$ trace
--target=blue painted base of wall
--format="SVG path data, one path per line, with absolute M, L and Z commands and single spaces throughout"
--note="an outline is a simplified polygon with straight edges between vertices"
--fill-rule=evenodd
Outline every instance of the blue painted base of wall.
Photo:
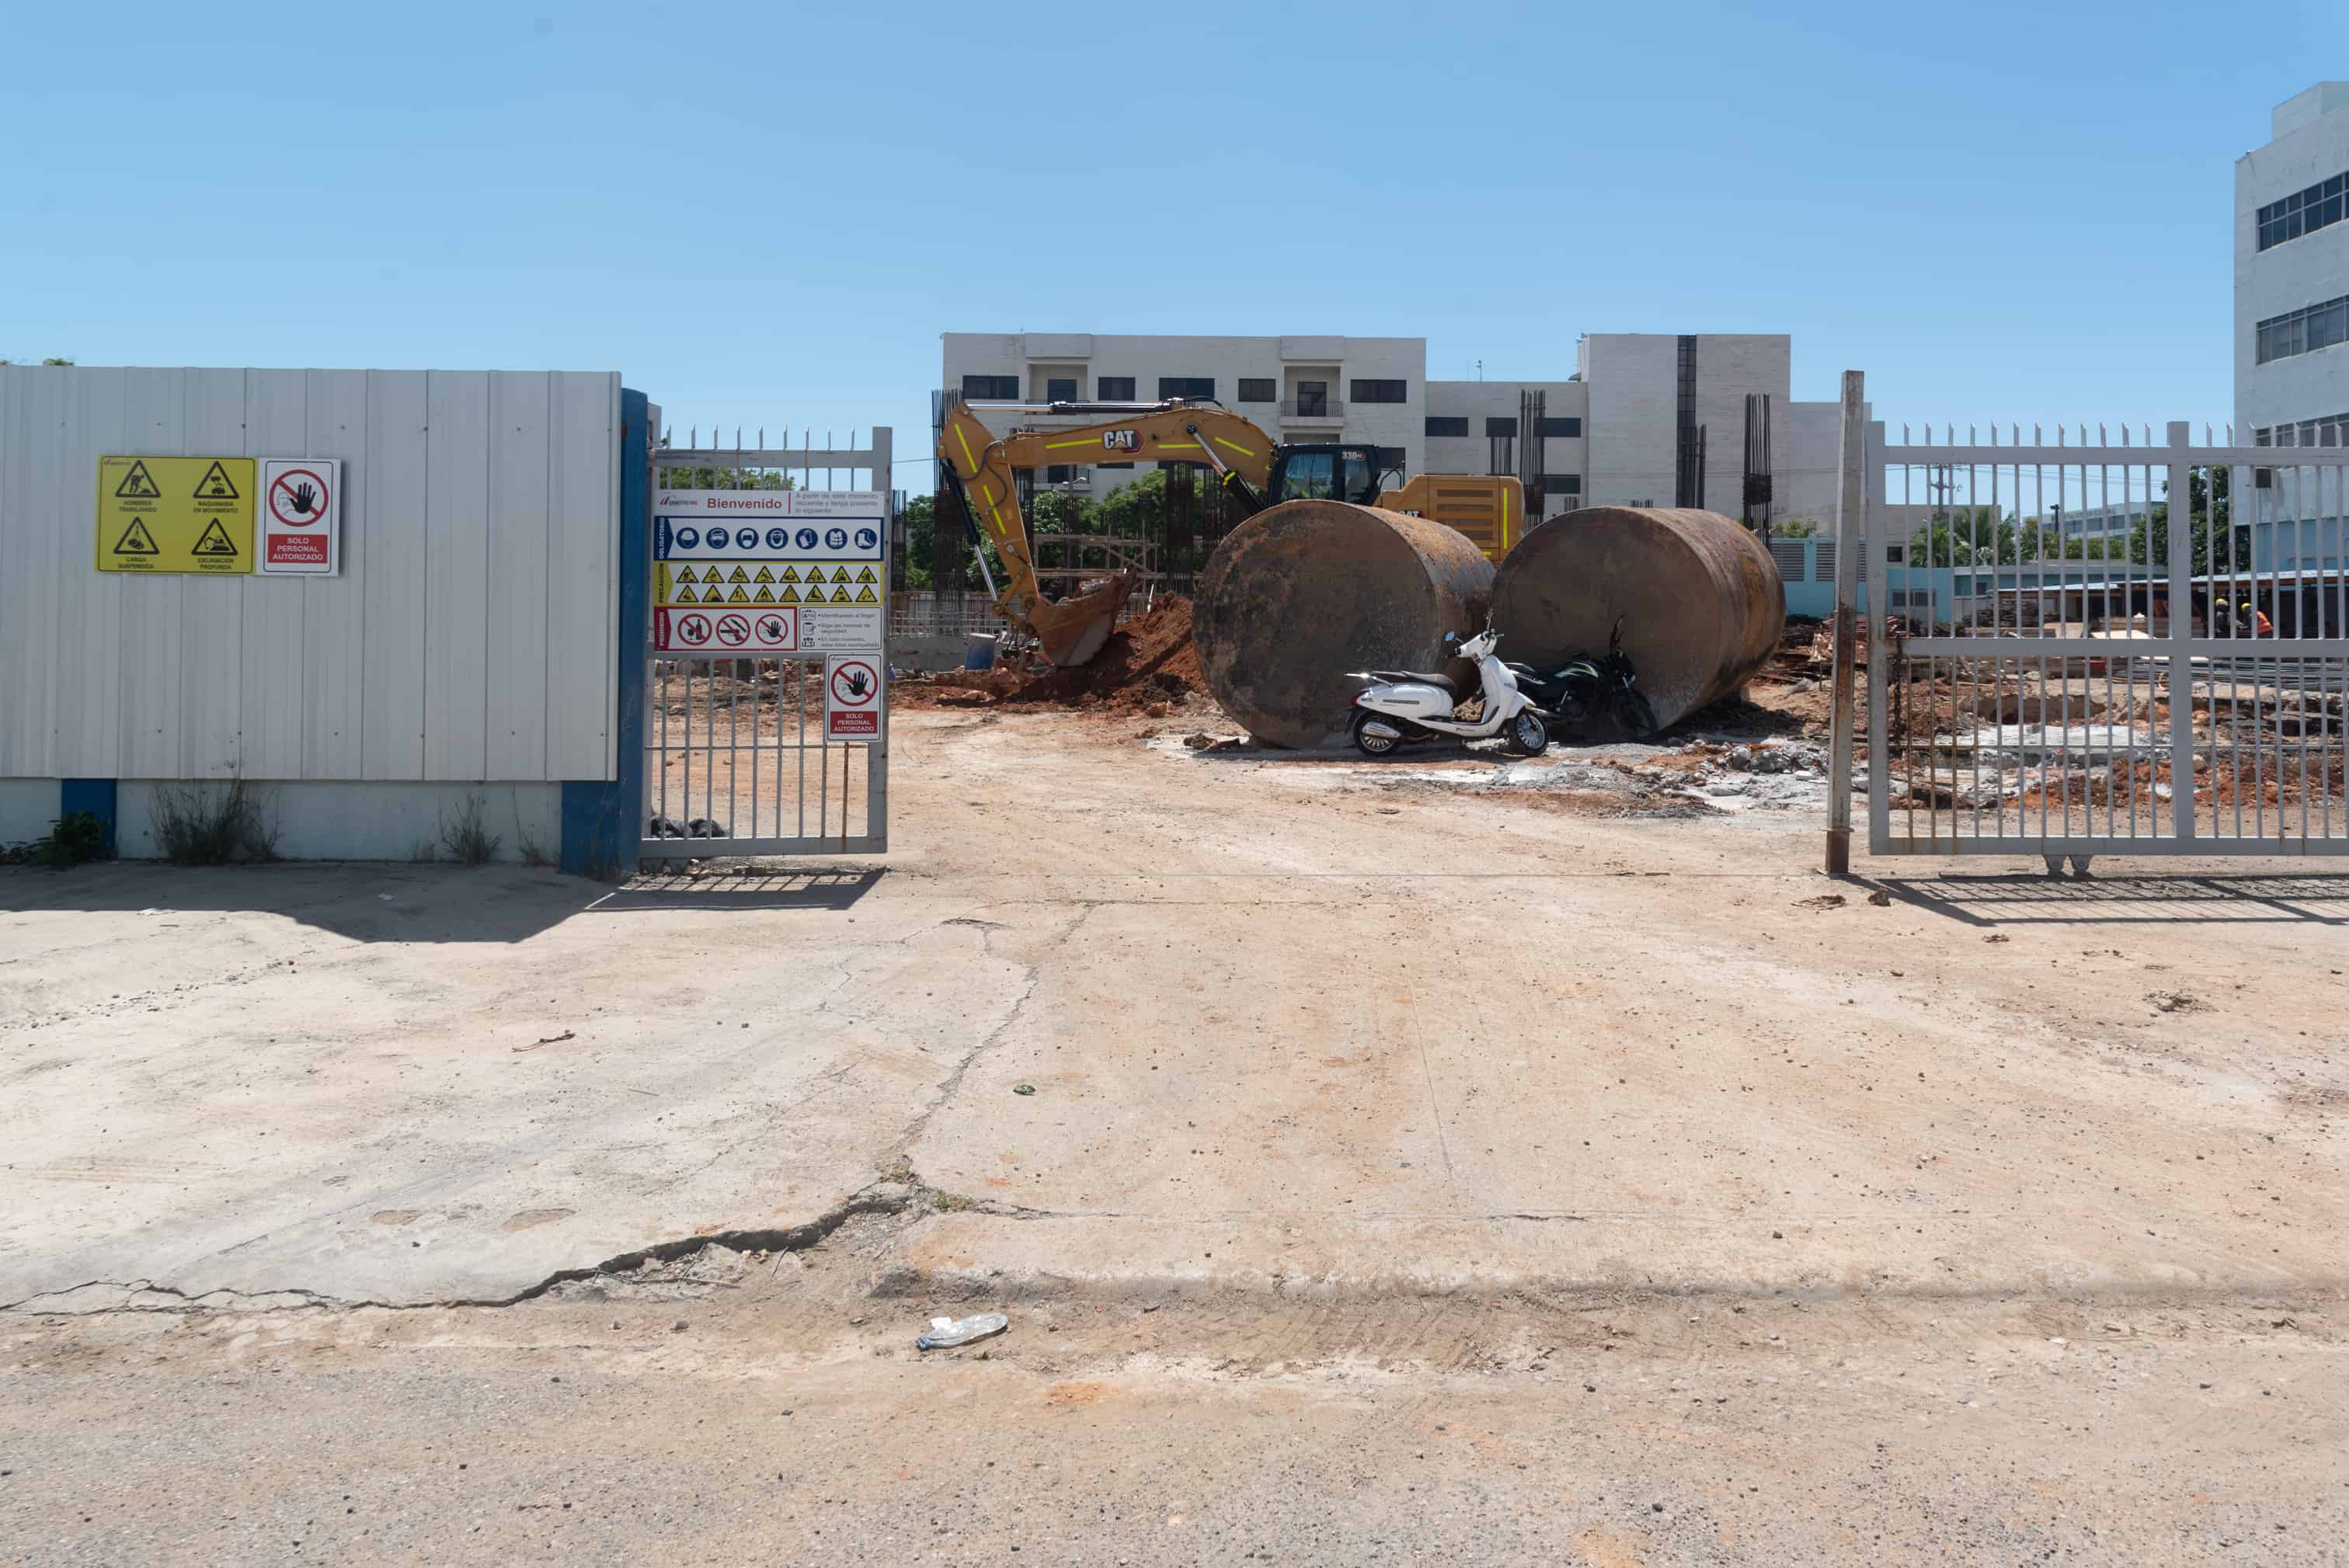
M 58 815 L 62 817 L 86 812 L 101 821 L 104 830 L 103 849 L 106 855 L 116 853 L 118 834 L 118 780 L 111 779 L 65 779 L 60 780 Z
M 617 781 L 566 780 L 562 784 L 560 869 L 569 874 L 605 877 L 621 875 L 634 871 L 636 833 L 627 834 L 627 857 L 623 861 L 623 825 L 634 826 L 626 813 L 624 789 Z

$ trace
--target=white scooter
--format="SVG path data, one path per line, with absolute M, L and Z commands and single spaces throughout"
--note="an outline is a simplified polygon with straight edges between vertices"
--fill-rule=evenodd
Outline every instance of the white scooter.
M 1475 662 L 1480 668 L 1482 711 L 1473 721 L 1454 717 L 1463 696 L 1453 679 L 1441 673 L 1383 670 L 1349 673 L 1349 677 L 1371 683 L 1355 699 L 1350 729 L 1355 745 L 1368 757 L 1383 759 L 1411 740 L 1446 736 L 1466 740 L 1505 735 L 1509 745 L 1527 755 L 1540 755 L 1549 743 L 1547 724 L 1518 687 L 1515 674 L 1495 655 L 1498 634 L 1490 627 L 1463 644 L 1455 634 L 1445 634 L 1445 651 Z

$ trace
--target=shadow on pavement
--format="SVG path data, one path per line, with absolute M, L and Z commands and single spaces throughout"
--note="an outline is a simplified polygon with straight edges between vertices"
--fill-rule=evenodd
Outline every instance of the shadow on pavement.
M 0 870 L 0 911 L 175 914 L 215 913 L 277 915 L 361 942 L 440 943 L 507 943 L 523 941 L 584 911 L 611 892 L 606 884 L 551 871 L 503 863 L 477 867 L 361 861 L 307 861 L 189 869 L 158 861 L 117 861 L 56 872 L 26 868 Z
M 1927 879 L 1877 877 L 1870 884 L 1913 906 L 1976 926 L 2025 923 L 2277 923 L 2349 926 L 2349 874 L 2178 875 L 2060 879 L 2027 873 L 1944 876 Z
M 880 882 L 885 868 L 845 867 L 821 871 L 786 871 L 754 868 L 706 870 L 700 874 L 639 875 L 595 903 L 592 912 L 599 913 L 692 909 L 846 911 Z

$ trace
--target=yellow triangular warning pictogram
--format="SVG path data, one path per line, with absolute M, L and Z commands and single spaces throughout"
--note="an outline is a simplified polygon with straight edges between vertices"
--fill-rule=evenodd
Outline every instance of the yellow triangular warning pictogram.
M 835 568 L 832 582 L 838 583 L 844 583 L 851 581 L 844 566 Z
M 850 603 L 850 597 L 845 587 L 834 587 L 832 593 L 831 603 Z
M 797 604 L 800 601 L 795 588 L 786 586 L 781 592 L 778 603 L 784 604 Z
M 683 604 L 689 604 L 697 602 L 693 590 L 689 588 L 681 588 L 676 593 L 673 603 Z
M 753 599 L 754 603 L 770 604 L 776 603 L 772 588 L 761 586 Z
M 749 595 L 742 587 L 737 586 L 728 597 L 728 603 L 750 603 Z
M 855 601 L 859 603 L 876 603 L 878 601 L 873 588 L 868 586 L 861 589 Z
M 677 576 L 676 581 L 681 583 L 689 583 L 697 581 L 693 567 L 688 566 Z
M 217 519 L 212 519 L 190 552 L 195 556 L 215 558 L 232 558 L 237 556 L 240 552 Z
M 855 581 L 861 583 L 874 583 L 878 581 L 872 565 L 865 565 L 861 571 Z
M 215 459 L 194 490 L 194 500 L 228 500 L 239 499 L 239 493 L 221 462 Z M 235 553 L 233 544 L 226 552 L 232 554 Z M 197 553 L 203 553 L 200 544 Z
M 738 564 L 727 581 L 738 583 L 747 583 L 750 580 L 743 567 Z
M 774 576 L 769 565 L 763 563 L 753 580 L 758 583 L 772 583 L 777 580 Z
M 134 518 L 113 548 L 112 552 L 119 555 L 154 555 L 160 553 L 141 519 Z
M 117 499 L 160 499 L 160 492 L 142 459 L 135 462 L 114 493 Z M 126 552 L 118 548 L 117 553 Z
M 798 583 L 800 579 L 795 567 L 787 565 L 780 580 L 784 583 Z

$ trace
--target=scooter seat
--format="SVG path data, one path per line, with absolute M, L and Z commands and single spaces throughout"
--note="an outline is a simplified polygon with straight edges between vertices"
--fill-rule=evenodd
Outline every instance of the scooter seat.
M 1457 698 L 1458 693 L 1454 683 L 1449 676 L 1440 673 L 1381 670 L 1368 672 L 1372 679 L 1389 683 L 1413 683 L 1432 686 Z

